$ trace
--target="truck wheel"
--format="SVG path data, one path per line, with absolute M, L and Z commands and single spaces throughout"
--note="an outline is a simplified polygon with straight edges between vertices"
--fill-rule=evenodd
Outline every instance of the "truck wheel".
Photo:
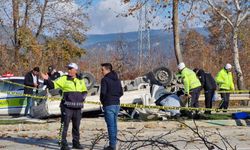
M 93 88 L 93 87 L 95 83 L 95 79 L 93 75 L 89 73 L 83 73 L 82 76 L 84 78 L 86 86 L 88 90 L 92 88 Z
M 161 68 L 158 68 L 154 70 L 153 71 L 154 78 L 161 84 L 164 86 L 166 86 L 171 83 L 171 82 L 173 78 L 173 74 L 168 68 L 164 67 L 159 67 Z
M 164 67 L 159 67 L 161 68 L 157 68 L 153 70 L 153 71 L 146 74 L 146 79 L 150 81 L 151 84 L 155 84 L 161 86 L 165 86 L 169 85 L 172 82 L 173 78 L 173 74 L 168 68 Z

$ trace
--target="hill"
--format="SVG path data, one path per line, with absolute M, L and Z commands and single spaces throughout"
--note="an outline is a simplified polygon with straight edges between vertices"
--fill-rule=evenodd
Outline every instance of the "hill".
M 81 46 L 89 51 L 93 51 L 97 49 L 102 49 L 107 51 L 111 51 L 115 50 L 117 43 L 122 41 L 126 46 L 125 45 L 126 50 L 136 52 L 138 51 L 138 32 L 126 32 L 128 33 L 123 33 L 103 34 L 97 34 L 87 35 L 87 40 Z M 151 49 L 154 50 L 162 50 L 168 54 L 168 55 L 173 56 L 173 48 L 174 46 L 172 31 L 158 30 L 151 30 L 150 33 L 150 41 Z M 207 37 L 208 35 L 208 31 L 204 28 L 196 28 L 195 30 L 201 34 Z M 186 32 L 182 31 L 180 36 L 184 36 Z

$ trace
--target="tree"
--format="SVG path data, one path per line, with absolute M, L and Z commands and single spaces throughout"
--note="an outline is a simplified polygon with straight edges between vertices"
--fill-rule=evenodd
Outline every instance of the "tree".
M 179 4 L 179 0 L 174 0 L 171 2 L 170 2 L 167 0 L 138 0 L 129 8 L 128 12 L 129 13 L 122 16 L 125 16 L 132 15 L 134 12 L 140 9 L 147 3 L 148 3 L 152 6 L 149 8 L 151 8 L 149 12 L 152 14 L 153 13 L 157 14 L 159 10 L 164 10 L 160 12 L 163 13 L 161 12 L 167 13 L 163 16 L 166 18 L 170 18 L 171 14 L 169 10 L 168 12 L 168 6 L 172 6 L 172 10 L 173 14 L 172 17 L 172 21 L 174 40 L 174 48 L 176 59 L 178 64 L 183 61 L 180 45 L 179 26 L 179 18 L 178 14 L 179 10 L 178 8 Z M 123 0 L 125 2 L 123 3 L 127 3 L 131 1 L 129 0 Z M 154 14 L 152 19 L 156 18 L 156 16 Z M 167 26 L 165 23 L 165 27 L 167 28 Z M 152 22 L 154 21 L 149 21 Z
M 76 59 L 82 58 L 81 57 L 85 52 L 85 50 L 81 48 L 79 48 L 76 44 L 72 43 L 69 39 L 62 37 L 56 37 L 58 38 L 49 39 L 46 43 L 44 53 L 44 57 L 43 61 L 45 61 L 47 67 L 49 65 L 48 62 L 50 63 L 52 62 L 58 66 L 56 67 L 61 69 L 65 68 L 65 64 L 70 63 L 68 62 L 74 61 L 75 63 Z M 41 65 L 44 62 L 40 62 Z
M 244 81 L 239 59 L 239 46 L 238 48 L 239 42 L 239 35 L 238 37 L 239 32 L 239 28 L 242 22 L 246 20 L 249 16 L 250 11 L 249 2 L 246 0 L 238 1 L 240 0 L 231 0 L 217 1 L 217 2 L 210 0 L 204 0 L 212 10 L 212 11 L 216 13 L 222 18 L 226 21 L 226 22 L 231 28 L 233 47 L 232 51 L 233 53 L 233 60 L 237 76 L 237 84 L 239 89 L 243 89 L 245 88 Z
M 113 64 L 114 68 L 116 68 L 117 73 L 119 74 L 121 79 L 124 79 L 124 74 L 127 68 L 128 60 L 128 52 L 124 49 L 126 49 L 127 45 L 122 39 L 122 38 L 121 36 L 121 40 L 116 41 L 115 47 L 116 45 L 114 52 L 112 52 L 111 57 L 111 63 Z
M 2 46 L 1 44 L 0 49 L 0 65 L 1 71 L 0 69 L 0 74 L 3 74 L 9 71 L 7 67 L 5 66 L 12 66 L 12 62 L 9 60 L 11 60 L 11 56 L 14 56 L 9 53 L 10 52 L 6 46 Z
M 178 64 L 181 62 L 183 62 L 182 53 L 181 54 L 180 43 L 179 28 L 179 22 L 178 24 L 179 20 L 178 13 L 179 9 L 178 8 L 179 4 L 179 0 L 173 0 L 173 9 L 172 7 L 173 13 L 173 22 L 172 20 L 173 26 L 174 42 L 174 47 L 176 59 Z
M 219 63 L 220 59 L 217 51 L 214 50 L 214 46 L 207 41 L 207 38 L 199 33 L 193 29 L 190 29 L 182 39 L 182 45 L 185 50 L 184 52 L 183 50 L 183 56 L 187 66 L 191 67 L 192 68 L 199 68 L 209 72 L 215 75 L 220 68 Z M 213 68 L 210 67 L 213 66 Z
M 250 62 L 250 30 L 249 25 L 250 27 L 250 18 L 249 18 L 244 22 L 242 23 L 240 28 L 239 31 L 239 39 L 240 41 L 239 46 L 240 50 L 239 54 L 241 62 L 242 71 L 243 71 L 244 78 L 246 89 L 250 89 L 250 74 L 249 76 L 250 68 L 249 66 Z
M 64 64 L 68 62 L 68 57 L 77 58 L 84 54 L 83 50 L 78 45 L 85 41 L 85 33 L 88 29 L 85 23 L 88 19 L 87 15 L 83 10 L 90 5 L 91 0 L 87 0 L 81 1 L 82 6 L 75 4 L 75 0 L 69 0 L 65 1 L 59 0 L 55 0 L 51 1 L 47 0 L 11 0 L 13 1 L 5 0 L 1 0 L 0 5 L 0 20 L 1 26 L 6 35 L 2 39 L 9 37 L 8 41 L 11 41 L 12 44 L 5 43 L 9 48 L 9 54 L 14 54 L 11 61 L 15 63 L 14 70 L 20 74 L 22 71 L 35 65 L 42 64 L 53 63 L 53 58 L 59 56 L 56 50 L 49 48 L 54 47 L 59 51 L 62 51 L 60 56 L 66 59 L 61 59 L 60 63 Z M 45 55 L 50 51 L 51 55 Z M 68 49 L 72 47 L 72 51 Z M 49 62 L 46 60 L 52 60 Z
M 13 16 L 13 26 L 14 34 L 13 38 L 14 36 L 13 45 L 15 50 L 15 54 L 14 56 L 15 60 L 17 60 L 18 62 L 19 58 L 19 54 L 18 54 L 20 46 L 19 44 L 18 35 L 19 17 L 19 1 L 17 0 L 12 0 L 12 6 L 13 10 L 12 8 Z

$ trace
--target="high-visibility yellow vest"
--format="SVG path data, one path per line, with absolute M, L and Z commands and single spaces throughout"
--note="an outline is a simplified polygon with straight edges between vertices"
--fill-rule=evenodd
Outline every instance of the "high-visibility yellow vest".
M 227 71 L 227 70 L 223 68 L 223 69 L 220 70 L 216 76 L 215 81 L 216 79 L 216 82 L 219 86 L 220 89 L 227 90 L 234 90 L 235 88 L 234 86 L 232 73 Z
M 68 76 L 61 76 L 63 77 L 59 77 L 57 80 L 53 81 L 54 85 L 55 90 L 56 89 L 60 88 L 63 92 L 63 93 L 66 92 L 83 92 L 87 91 L 87 90 L 84 79 L 75 78 L 71 78 Z
M 201 86 L 201 84 L 195 73 L 195 72 L 188 68 L 184 68 L 181 72 L 181 76 L 183 81 L 185 92 L 185 93 L 189 94 L 189 92 L 193 89 Z
M 83 102 L 85 99 L 87 95 L 87 90 L 84 79 L 74 78 L 73 78 L 69 76 L 61 76 L 63 77 L 59 77 L 57 80 L 53 81 L 55 90 L 56 89 L 61 89 L 63 93 L 63 100 L 61 104 L 69 108 L 83 108 Z

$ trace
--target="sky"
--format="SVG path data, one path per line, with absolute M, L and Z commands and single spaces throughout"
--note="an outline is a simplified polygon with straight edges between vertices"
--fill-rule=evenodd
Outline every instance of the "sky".
M 86 22 L 89 29 L 86 34 L 98 34 L 119 33 L 124 33 L 129 32 L 138 31 L 139 27 L 138 14 L 138 10 L 135 17 L 130 16 L 126 17 L 121 17 L 123 16 L 118 17 L 116 16 L 127 11 L 131 2 L 126 4 L 122 3 L 122 0 L 77 0 L 67 1 L 65 0 L 64 3 L 58 3 L 61 4 L 56 7 L 52 7 L 58 10 L 59 14 L 64 15 L 68 13 L 75 12 L 78 8 L 83 9 L 83 11 L 87 13 L 90 19 Z M 169 11 L 171 15 L 172 11 L 170 6 L 163 10 L 166 12 L 161 12 L 156 15 L 154 20 L 150 19 L 152 22 L 150 26 L 151 29 L 165 29 L 164 25 L 167 23 L 169 28 L 171 25 L 171 16 L 167 19 L 162 17 L 168 11 Z M 3 8 L 0 9 L 0 14 L 5 14 L 6 8 L 11 8 L 10 5 L 11 2 L 8 0 L 0 0 L 5 1 L 4 5 L 7 7 Z M 87 1 L 92 1 L 92 4 L 87 8 L 81 6 Z M 185 10 L 189 10 L 189 6 L 180 6 L 179 9 L 180 11 Z M 0 16 L 6 20 L 9 20 L 9 24 L 12 25 L 11 21 L 8 17 L 8 15 Z M 34 22 L 39 22 L 37 16 L 33 16 Z M 149 14 L 149 18 L 153 18 L 152 14 Z M 179 20 L 184 20 L 181 16 Z M 60 26 L 60 22 L 58 22 L 58 26 Z M 151 25 L 155 23 L 159 25 Z M 130 0 L 133 1 L 139 1 L 137 0 Z M 8 12 L 12 12 L 9 9 Z
M 99 34 L 116 33 L 129 32 L 134 31 L 138 31 L 139 26 L 139 22 L 137 18 L 135 17 L 115 17 L 119 14 L 127 10 L 128 9 L 128 5 L 121 5 L 121 0 L 94 0 L 94 1 L 88 11 L 89 17 L 90 18 L 89 22 L 90 30 L 86 33 L 89 34 Z M 161 28 L 164 26 L 159 26 L 157 27 L 151 27 L 155 29 L 159 28 Z
M 117 17 L 117 15 L 127 10 L 128 10 L 129 6 L 121 3 L 121 0 L 92 0 L 92 2 L 91 6 L 87 9 L 87 13 L 89 14 L 89 20 L 88 25 L 90 28 L 87 33 L 88 34 L 98 34 L 119 33 L 123 33 L 127 32 L 138 31 L 139 26 L 139 22 L 137 18 L 138 17 L 131 17 L 133 16 L 125 17 Z M 158 23 L 158 25 L 156 26 L 151 25 L 151 29 L 163 29 L 164 27 L 163 22 L 167 22 L 168 26 L 171 26 L 171 19 L 163 19 L 163 15 L 162 14 L 158 14 L 154 20 L 153 22 Z M 180 6 L 179 10 L 188 9 L 190 8 L 184 6 Z M 76 0 L 76 4 L 81 4 L 81 0 Z M 191 21 L 190 25 L 191 27 L 196 25 L 194 25 Z M 168 11 L 172 12 L 171 8 L 169 8 L 170 10 Z M 180 19 L 182 19 L 181 16 Z M 151 17 L 153 16 L 148 16 Z
M 90 22 L 91 30 L 87 33 L 94 34 L 100 34 L 111 33 L 122 32 L 135 31 L 138 27 L 138 22 L 136 18 L 128 17 L 129 18 L 121 17 L 116 17 L 116 15 L 120 12 L 125 9 L 123 5 L 123 7 L 118 7 L 121 5 L 120 0 L 100 0 L 99 2 L 93 3 L 88 12 L 89 12 Z

